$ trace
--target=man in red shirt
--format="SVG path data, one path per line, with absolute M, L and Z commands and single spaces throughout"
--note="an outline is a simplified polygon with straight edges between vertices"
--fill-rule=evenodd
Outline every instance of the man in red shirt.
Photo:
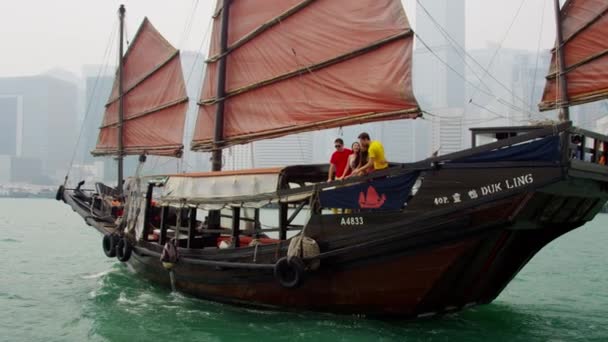
M 349 149 L 344 147 L 344 142 L 340 137 L 334 140 L 334 144 L 336 151 L 332 155 L 330 161 L 330 166 L 328 176 L 328 181 L 334 180 L 334 175 L 336 179 L 347 175 L 343 175 L 347 165 L 349 156 L 353 152 Z

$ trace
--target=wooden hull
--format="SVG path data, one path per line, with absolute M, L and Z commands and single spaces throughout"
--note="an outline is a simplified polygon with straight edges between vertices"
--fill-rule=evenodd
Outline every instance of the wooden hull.
M 354 252 L 347 256 L 325 260 L 319 270 L 308 274 L 306 280 L 299 288 L 289 289 L 281 287 L 274 277 L 272 270 L 238 270 L 177 263 L 173 270 L 178 290 L 201 298 L 240 305 L 298 310 L 307 310 L 354 314 L 412 316 L 427 315 L 458 310 L 476 304 L 488 303 L 495 299 L 509 282 L 542 247 L 561 235 L 584 224 L 584 220 L 566 222 L 538 221 L 548 210 L 546 193 L 538 192 L 526 200 L 530 210 L 523 209 L 515 218 L 508 219 L 520 206 L 513 205 L 523 200 L 522 195 L 514 196 L 473 214 L 473 221 L 478 220 L 478 224 L 469 225 L 470 219 L 450 218 L 450 223 L 427 227 L 428 233 L 421 233 L 414 237 L 407 236 L 374 246 L 368 250 Z M 155 256 L 135 255 L 128 262 L 136 272 L 149 279 L 165 286 L 170 287 L 170 276 Z M 479 218 L 495 212 L 502 213 L 487 221 Z M 593 218 L 595 209 L 589 209 L 588 218 Z M 276 260 L 285 253 L 284 247 L 277 255 Z M 579 201 L 580 198 L 572 197 L 566 201 Z M 238 258 L 244 262 L 249 256 Z M 554 201 L 563 201 L 555 197 Z
M 370 210 L 347 214 L 312 215 L 305 234 L 317 241 L 323 255 L 318 270 L 307 272 L 301 286 L 285 289 L 275 278 L 272 267 L 248 268 L 229 266 L 235 264 L 272 265 L 287 254 L 289 241 L 255 247 L 190 249 L 179 248 L 180 259 L 169 272 L 158 259 L 163 247 L 155 242 L 139 241 L 127 264 L 138 274 L 156 283 L 169 287 L 172 271 L 176 290 L 198 297 L 221 302 L 254 307 L 387 316 L 418 317 L 459 310 L 473 305 L 488 303 L 495 299 L 507 285 L 537 252 L 554 239 L 592 220 L 608 200 L 608 174 L 606 167 L 575 162 L 559 163 L 513 161 L 487 165 L 453 164 L 427 170 L 422 174 L 423 182 L 404 210 L 385 212 Z M 113 231 L 108 225 L 87 217 L 86 205 L 78 204 L 67 191 L 63 198 L 91 224 L 104 233 Z M 194 259 L 209 263 L 192 263 Z

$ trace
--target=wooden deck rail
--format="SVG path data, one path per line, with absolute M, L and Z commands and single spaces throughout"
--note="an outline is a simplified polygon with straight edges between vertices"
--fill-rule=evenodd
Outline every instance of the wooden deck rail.
M 608 136 L 578 128 L 573 127 L 568 131 L 569 135 L 570 152 L 571 158 L 600 165 L 607 165 L 608 155 Z

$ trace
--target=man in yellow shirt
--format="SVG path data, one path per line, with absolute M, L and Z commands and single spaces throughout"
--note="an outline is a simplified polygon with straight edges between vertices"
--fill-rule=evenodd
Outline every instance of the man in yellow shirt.
M 368 157 L 367 163 L 361 166 L 352 172 L 353 175 L 362 175 L 376 170 L 380 170 L 384 169 L 388 167 L 388 163 L 385 157 L 383 145 L 377 140 L 371 141 L 369 134 L 364 132 L 359 135 L 358 138 L 361 146 L 364 151 L 367 151 Z

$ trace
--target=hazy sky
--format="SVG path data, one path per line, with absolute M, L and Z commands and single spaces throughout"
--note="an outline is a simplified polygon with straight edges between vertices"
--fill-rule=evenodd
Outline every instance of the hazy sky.
M 0 39 L 2 43 L 2 54 L 0 58 L 0 77 L 37 74 L 58 67 L 80 75 L 83 65 L 102 64 L 105 49 L 112 31 L 117 26 L 117 10 L 120 3 L 124 3 L 127 9 L 127 35 L 131 38 L 145 15 L 171 43 L 183 50 L 198 50 L 206 36 L 215 0 L 52 0 L 0 0 Z M 505 42 L 504 47 L 527 49 L 536 52 L 540 36 L 542 48 L 551 48 L 554 39 L 553 18 L 553 0 L 466 0 L 466 43 L 468 49 L 484 48 L 488 42 L 498 42 L 502 40 L 519 7 L 523 3 L 520 13 Z M 416 0 L 404 0 L 405 7 L 415 30 L 415 18 Z M 186 27 L 191 17 L 192 25 L 188 35 Z M 442 0 L 421 0 L 423 4 Z M 544 24 L 541 32 L 541 23 L 544 14 Z M 116 56 L 114 44 L 112 56 Z M 194 7 L 194 15 L 190 16 Z

